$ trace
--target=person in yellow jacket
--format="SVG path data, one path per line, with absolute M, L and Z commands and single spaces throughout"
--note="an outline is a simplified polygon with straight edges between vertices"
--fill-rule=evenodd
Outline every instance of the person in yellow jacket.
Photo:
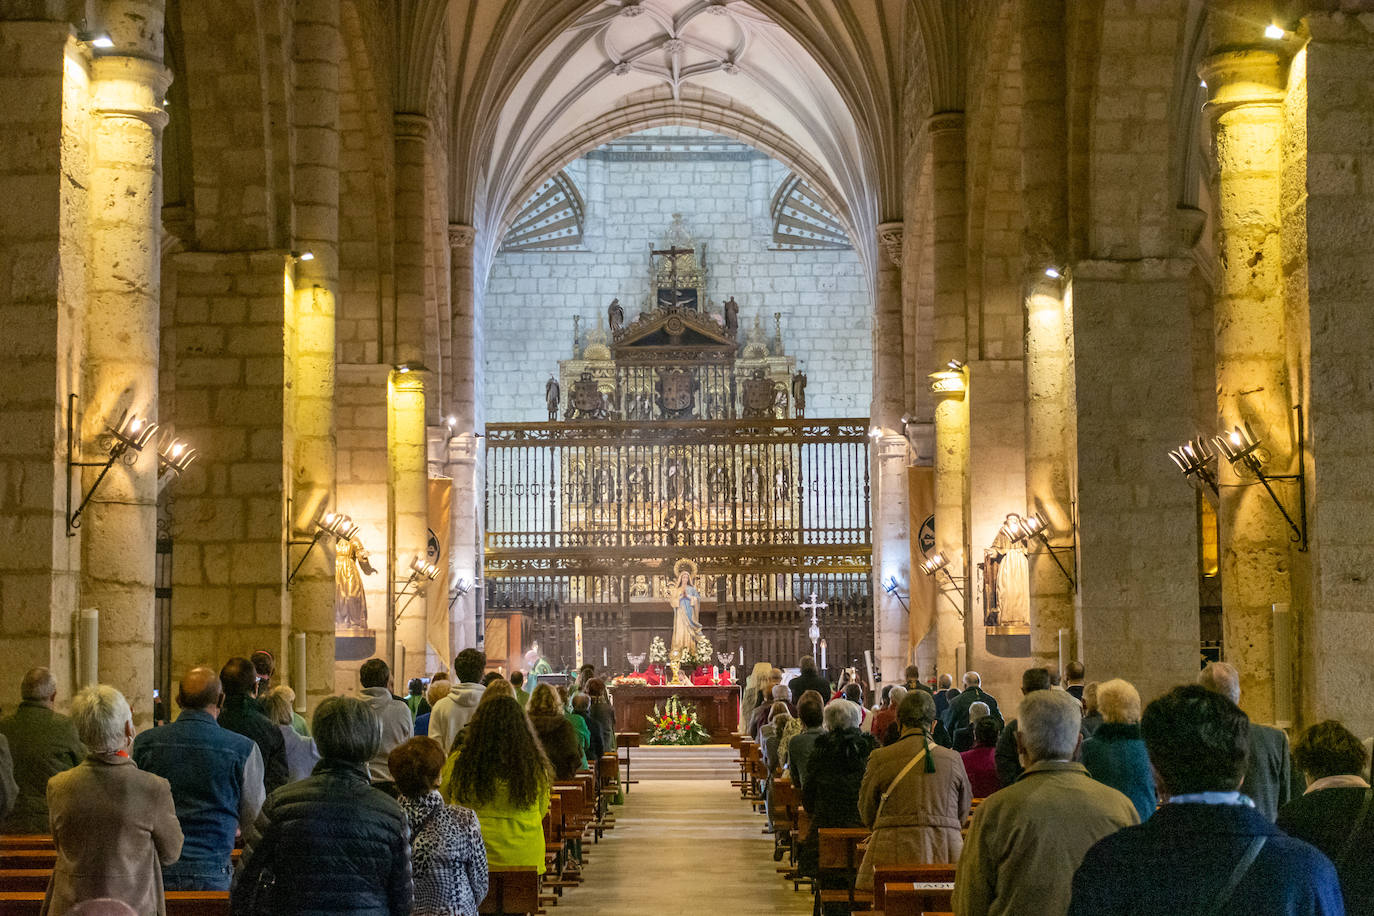
M 545 846 L 543 820 L 550 807 L 552 769 L 523 709 L 512 696 L 500 696 L 482 701 L 464 731 L 462 743 L 449 762 L 442 786 L 444 799 L 476 811 L 490 865 L 535 867 L 541 875 L 545 870 Z

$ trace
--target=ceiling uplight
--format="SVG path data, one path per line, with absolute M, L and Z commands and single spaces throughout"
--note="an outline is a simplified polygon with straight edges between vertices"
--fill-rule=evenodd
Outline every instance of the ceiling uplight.
M 312 251 L 307 250 L 298 252 L 293 250 L 290 254 L 292 258 L 298 261 L 312 261 L 316 258 Z
M 1286 31 L 1281 27 L 1276 24 L 1271 23 L 1264 29 L 1264 36 L 1271 40 L 1281 40 L 1287 35 Z
M 114 48 L 115 44 L 113 40 L 109 34 L 103 32 L 92 35 L 89 40 L 92 47 L 104 50 Z
M 1044 275 L 1052 279 L 1060 279 L 1062 276 L 1061 272 L 1055 267 L 1049 267 L 1044 270 Z

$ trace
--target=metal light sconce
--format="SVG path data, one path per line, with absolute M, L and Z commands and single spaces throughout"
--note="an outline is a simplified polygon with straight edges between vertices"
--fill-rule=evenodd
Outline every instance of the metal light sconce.
M 1018 523 L 1003 524 L 1003 529 L 1013 541 L 1020 543 L 1027 547 L 1032 539 L 1038 539 L 1044 546 L 1049 555 L 1072 588 L 1077 591 L 1076 580 L 1058 557 L 1057 550 L 1072 550 L 1072 547 L 1056 547 L 1050 543 L 1047 535 L 1048 525 L 1045 519 L 1036 512 L 1022 517 Z
M 966 601 L 964 593 L 956 580 L 949 571 L 950 560 L 941 551 L 933 554 L 920 564 L 920 569 L 925 575 L 933 577 L 938 573 L 943 572 L 949 583 L 960 596 L 961 602 Z M 964 608 L 959 604 L 955 604 L 951 598 L 941 590 L 945 595 L 946 599 L 954 606 L 961 620 L 964 618 Z
M 308 544 L 307 549 L 289 575 L 286 584 L 288 588 L 314 548 L 322 538 L 327 536 L 336 540 L 351 540 L 355 538 L 359 530 L 358 524 L 345 514 L 328 511 L 313 522 L 315 530 L 313 536 L 308 541 L 292 539 L 288 541 L 288 545 Z
M 67 537 L 73 537 L 80 526 L 80 517 L 116 461 L 122 460 L 130 468 L 136 463 L 138 456 L 158 432 L 158 424 L 136 413 L 126 412 L 115 427 L 108 428 L 97 440 L 100 447 L 109 452 L 106 460 L 93 462 L 80 460 L 76 429 L 75 406 L 79 396 L 70 394 L 67 415 L 67 493 L 66 499 Z M 72 482 L 74 469 L 97 466 L 101 470 L 74 510 L 72 507 L 74 492 Z
M 1261 440 L 1255 436 L 1248 423 L 1236 426 L 1228 434 L 1214 437 L 1213 441 L 1220 452 L 1238 473 L 1242 467 L 1254 475 L 1259 481 L 1293 532 L 1292 541 L 1298 544 L 1299 552 L 1305 552 L 1308 548 L 1305 478 L 1305 457 L 1302 445 L 1304 441 L 1304 419 L 1301 404 L 1293 408 L 1297 413 L 1298 473 L 1291 475 L 1266 475 L 1263 470 L 1264 461 L 1260 454 Z M 1299 498 L 1298 520 L 1296 521 L 1282 503 L 1271 485 L 1273 480 L 1291 480 L 1297 482 Z
M 197 449 L 189 445 L 182 439 L 174 438 L 159 451 L 159 463 L 160 469 L 179 476 L 195 459 L 199 453 Z
M 422 559 L 417 555 L 412 560 L 410 567 L 411 573 L 396 596 L 397 602 L 402 598 L 407 598 L 396 614 L 395 620 L 399 620 L 416 596 L 423 592 L 426 583 L 433 581 L 438 577 L 440 571 L 438 566 Z
M 909 607 L 902 595 L 899 592 L 899 583 L 895 576 L 889 576 L 887 580 L 884 584 L 884 591 L 889 595 L 896 598 L 907 613 L 909 614 Z
M 1216 474 L 1208 467 L 1216 455 L 1205 438 L 1198 437 L 1169 452 L 1169 456 L 1187 478 L 1195 479 L 1208 488 L 1215 495 L 1219 494 Z

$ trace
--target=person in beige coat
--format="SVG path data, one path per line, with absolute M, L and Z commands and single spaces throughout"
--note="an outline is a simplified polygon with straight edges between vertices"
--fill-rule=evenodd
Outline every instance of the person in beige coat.
M 898 739 L 870 754 L 860 791 L 859 808 L 864 825 L 873 830 L 855 887 L 866 890 L 872 889 L 875 865 L 957 863 L 962 849 L 961 826 L 971 807 L 972 791 L 960 754 L 931 742 L 929 732 L 936 715 L 933 695 L 923 690 L 913 690 L 903 699 L 897 710 L 897 723 L 901 728 Z
M 1032 913 L 1042 916 L 1064 916 L 1070 904 L 1074 873 L 1095 842 L 1139 821 L 1135 806 L 1126 795 L 1091 778 L 1082 764 L 1073 762 L 1080 741 L 1081 707 L 1070 694 L 1057 690 L 1035 690 L 1021 700 L 1016 738 L 1023 772 L 1016 782 L 987 797 L 973 818 L 964 855 L 958 863 L 952 907 L 956 916 L 1015 916 Z
M 78 903 L 95 898 L 111 898 L 122 901 L 141 914 L 166 914 L 161 867 L 178 861 L 183 841 L 168 780 L 139 770 L 127 753 L 135 734 L 128 702 L 113 686 L 101 685 L 84 688 L 72 701 L 71 719 L 89 754 L 80 765 L 51 777 L 46 790 L 50 824 L 58 855 L 43 907 L 43 916 L 62 916 Z

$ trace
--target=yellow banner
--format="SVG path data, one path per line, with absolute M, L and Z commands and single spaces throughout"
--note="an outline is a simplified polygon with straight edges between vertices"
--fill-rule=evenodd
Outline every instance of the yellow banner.
M 426 559 L 438 567 L 441 573 L 426 589 L 427 612 L 426 639 L 431 649 L 439 658 L 442 667 L 446 668 L 453 657 L 449 607 L 449 580 L 451 525 L 451 481 L 446 478 L 435 478 L 428 481 L 428 525 Z
M 909 523 L 911 559 L 910 576 L 909 656 L 914 656 L 914 649 L 930 631 L 936 619 L 936 601 L 938 594 L 934 578 L 923 573 L 919 565 L 936 552 L 934 532 L 934 467 L 913 466 L 908 468 L 909 500 Z

